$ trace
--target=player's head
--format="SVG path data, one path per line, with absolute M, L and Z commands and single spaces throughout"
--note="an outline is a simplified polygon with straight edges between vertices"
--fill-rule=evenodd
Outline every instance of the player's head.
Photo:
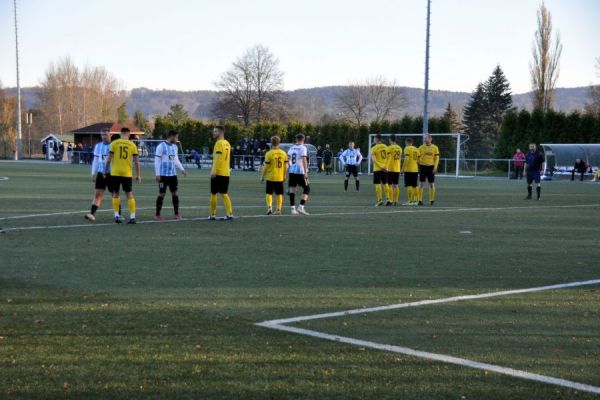
M 516 153 L 521 153 L 521 152 L 520 148 L 517 148 L 516 151 Z
M 413 144 L 413 139 L 409 137 L 408 136 L 405 140 L 406 147 L 407 146 L 412 146 Z
M 428 134 L 428 135 L 425 136 L 425 143 L 429 145 L 433 144 L 432 143 L 432 136 Z
M 303 144 L 305 140 L 305 136 L 302 134 L 297 134 L 295 138 L 297 144 Z
M 356 144 L 352 141 L 351 140 L 348 144 L 348 146 L 350 149 L 354 149 L 355 145 Z
M 128 139 L 130 137 L 130 133 L 131 133 L 130 129 L 126 127 L 123 127 L 120 132 L 121 139 L 122 138 Z
M 535 151 L 537 147 L 535 143 L 531 142 L 533 143 L 529 143 L 529 150 L 534 151 Z
M 223 138 L 225 133 L 225 127 L 221 125 L 216 125 L 218 126 L 215 126 L 212 132 L 212 135 L 214 139 Z
M 390 143 L 391 143 L 395 144 L 397 139 L 396 140 L 396 136 L 397 135 L 393 134 L 389 136 Z
M 374 139 L 375 141 L 375 143 L 380 143 L 382 139 L 382 138 L 381 134 L 376 134 Z
M 170 130 L 167 135 L 167 141 L 172 144 L 176 143 L 178 140 L 178 132 L 174 130 Z
M 278 148 L 279 144 L 280 144 L 281 140 L 279 136 L 272 136 L 271 139 L 271 144 L 273 148 Z
M 330 145 L 328 144 L 326 144 L 325 147 L 326 149 L 330 149 Z
M 103 142 L 103 143 L 108 144 L 111 142 L 111 137 L 110 133 L 108 129 L 103 129 L 101 132 L 101 138 Z

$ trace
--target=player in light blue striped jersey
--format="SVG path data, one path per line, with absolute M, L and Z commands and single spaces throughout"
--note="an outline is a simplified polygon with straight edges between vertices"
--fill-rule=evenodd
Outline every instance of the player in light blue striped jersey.
M 187 176 L 187 172 L 179 160 L 177 143 L 178 141 L 178 132 L 172 130 L 168 132 L 166 141 L 159 144 L 156 149 L 155 158 L 155 172 L 156 180 L 159 184 L 159 194 L 156 200 L 156 209 L 155 220 L 165 220 L 161 214 L 164 198 L 168 187 L 171 193 L 175 219 L 180 220 L 181 216 L 179 212 L 178 181 L 177 176 L 177 169 L 181 170 L 184 176 Z
M 110 182 L 110 171 L 106 171 L 106 175 L 105 177 L 106 160 L 109 154 L 109 150 L 111 142 L 109 130 L 103 130 L 101 133 L 101 141 L 95 145 L 93 153 L 93 159 L 91 171 L 92 181 L 95 182 L 95 195 L 92 204 L 90 213 L 85 215 L 85 219 L 91 222 L 95 221 L 95 216 L 96 212 L 100 206 L 106 189 L 107 189 L 112 193 L 113 191 Z
M 360 182 L 358 174 L 363 157 L 361 153 L 359 148 L 355 148 L 355 143 L 350 141 L 348 147 L 339 157 L 340 160 L 345 169 L 344 191 L 347 192 L 348 187 L 348 183 L 350 175 L 354 176 L 355 181 L 356 191 L 360 191 Z

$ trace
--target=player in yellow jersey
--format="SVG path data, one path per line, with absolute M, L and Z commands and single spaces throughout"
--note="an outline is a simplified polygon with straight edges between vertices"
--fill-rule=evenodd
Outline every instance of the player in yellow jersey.
M 217 209 L 217 192 L 221 195 L 226 211 L 226 216 L 222 219 L 229 220 L 233 220 L 233 210 L 231 200 L 228 194 L 229 181 L 230 177 L 230 169 L 231 147 L 228 141 L 224 139 L 225 131 L 224 126 L 216 126 L 213 130 L 212 135 L 216 141 L 213 152 L 213 160 L 210 185 L 211 194 L 210 201 L 210 211 L 209 220 L 215 220 Z
M 386 206 L 392 205 L 396 206 L 398 203 L 400 195 L 400 190 L 398 185 L 401 168 L 402 148 L 397 143 L 396 136 L 392 134 L 389 139 L 391 144 L 387 148 L 387 182 L 390 187 L 389 191 L 391 198 L 387 199 Z
M 419 150 L 413 146 L 413 139 L 409 137 L 405 139 L 404 160 L 402 167 L 402 171 L 404 174 L 404 184 L 407 189 L 407 197 L 408 201 L 405 205 L 418 205 L 418 195 L 419 191 L 418 186 L 418 168 Z
M 132 182 L 133 172 L 132 161 L 135 165 L 136 171 L 136 182 L 141 184 L 141 177 L 137 146 L 130 140 L 130 129 L 125 127 L 121 129 L 120 138 L 111 143 L 104 171 L 106 176 L 106 171 L 110 171 L 110 182 L 113 190 L 112 197 L 112 202 L 114 213 L 116 223 L 121 223 L 123 220 L 120 214 L 120 196 L 119 192 L 121 185 L 127 197 L 130 214 L 130 218 L 128 224 L 136 224 L 135 214 L 136 210 L 136 205 L 132 190 Z
M 434 205 L 436 191 L 435 186 L 435 175 L 437 171 L 440 156 L 438 147 L 432 143 L 432 135 L 425 135 L 425 143 L 419 147 L 419 179 L 420 183 L 419 188 L 419 205 L 423 205 L 423 188 L 426 179 L 429 183 L 429 199 L 430 205 Z
M 387 181 L 386 177 L 387 163 L 387 146 L 381 142 L 382 138 L 381 134 L 377 134 L 374 139 L 375 144 L 371 149 L 371 157 L 373 164 L 373 180 L 375 187 L 377 202 L 375 207 L 383 206 L 383 194 L 384 186 Z
M 284 184 L 288 164 L 286 152 L 279 148 L 280 140 L 278 136 L 271 137 L 271 149 L 266 154 L 261 178 L 261 182 L 264 182 L 266 177 L 266 193 L 267 215 L 281 215 L 283 202 Z M 272 207 L 273 191 L 276 195 L 276 208 L 274 212 Z

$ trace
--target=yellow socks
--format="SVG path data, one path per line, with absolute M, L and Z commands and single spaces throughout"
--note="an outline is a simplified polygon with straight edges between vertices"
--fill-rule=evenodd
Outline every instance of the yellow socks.
M 210 201 L 210 215 L 212 216 L 216 216 L 217 208 L 217 195 L 215 194 L 211 194 Z
M 429 190 L 429 201 L 431 202 L 435 200 L 436 189 L 430 187 Z
M 400 187 L 398 186 L 397 185 L 394 189 L 394 194 L 393 196 L 394 200 L 392 200 L 396 203 L 400 202 L 399 201 L 400 195 Z
M 232 204 L 231 200 L 228 194 L 222 194 L 222 197 L 224 205 L 226 210 L 226 214 L 229 216 L 233 215 L 233 211 Z M 216 205 L 215 207 L 215 213 L 216 211 Z M 215 202 L 216 204 L 216 199 Z
M 386 201 L 392 201 L 392 189 L 390 185 L 389 184 L 385 184 L 384 187 L 385 191 Z
M 133 198 L 129 199 L 128 200 L 128 206 L 130 213 L 130 219 L 135 219 L 136 205 L 135 199 Z
M 283 200 L 283 195 L 277 195 L 276 199 L 277 205 L 277 210 L 280 211 L 282 210 Z
M 115 217 L 119 216 L 120 200 L 119 198 L 112 198 L 112 204 L 114 212 Z
M 271 209 L 272 207 L 272 198 L 273 198 L 272 194 L 266 194 L 265 201 L 266 199 L 266 205 L 268 209 Z
M 377 184 L 375 187 L 377 202 L 381 202 L 382 200 L 382 190 L 381 185 Z
M 419 188 L 418 191 L 418 201 L 421 201 L 422 203 L 423 195 L 423 188 Z

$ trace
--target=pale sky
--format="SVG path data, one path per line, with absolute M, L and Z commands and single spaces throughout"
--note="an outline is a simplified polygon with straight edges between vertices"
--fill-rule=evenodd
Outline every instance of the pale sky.
M 426 0 L 310 0 L 296 1 L 274 0 L 169 0 L 18 0 L 22 86 L 37 85 L 50 62 L 68 55 L 79 65 L 103 65 L 130 89 L 143 86 L 154 89 L 213 90 L 215 81 L 245 49 L 257 44 L 266 45 L 278 57 L 285 76 L 285 89 L 292 89 L 345 84 L 375 76 L 382 76 L 403 86 L 423 87 Z M 528 68 L 536 24 L 537 0 L 432 0 L 431 76 L 429 88 L 459 91 L 472 91 L 479 81 L 485 80 L 498 62 L 507 75 L 514 93 L 526 92 L 530 88 Z M 564 46 L 558 87 L 572 87 L 600 83 L 594 66 L 596 57 L 600 57 L 600 0 L 547 0 L 546 4 L 552 14 L 555 28 L 560 31 Z M 0 80 L 4 86 L 16 86 L 13 14 L 12 0 L 2 0 L 0 4 Z

